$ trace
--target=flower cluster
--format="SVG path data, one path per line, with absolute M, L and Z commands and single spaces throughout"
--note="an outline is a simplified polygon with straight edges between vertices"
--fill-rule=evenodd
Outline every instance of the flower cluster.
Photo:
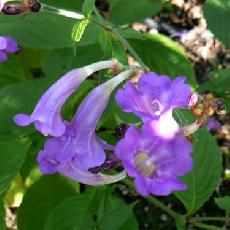
M 116 60 L 110 60 L 96 63 L 72 70 L 66 74 L 47 90 L 38 102 L 31 115 L 19 114 L 14 117 L 15 124 L 22 126 L 26 126 L 34 123 L 36 129 L 46 136 L 51 136 L 45 144 L 44 149 L 39 152 L 37 158 L 41 172 L 47 174 L 60 173 L 76 181 L 91 185 L 98 185 L 112 183 L 122 179 L 127 175 L 124 171 L 115 175 L 100 174 L 100 169 L 109 169 L 117 165 L 121 161 L 128 175 L 135 178 L 136 189 L 141 195 L 146 196 L 150 194 L 159 195 L 168 195 L 173 191 L 186 189 L 186 185 L 177 178 L 186 174 L 192 169 L 192 159 L 190 155 L 192 148 L 190 143 L 184 137 L 179 126 L 172 116 L 173 108 L 190 108 L 196 99 L 192 93 L 190 87 L 185 82 L 185 78 L 181 76 L 172 81 L 168 76 L 158 76 L 153 73 L 144 74 L 140 79 L 137 87 L 129 81 L 123 89 L 117 90 L 116 99 L 120 107 L 126 112 L 131 112 L 143 119 L 143 125 L 139 131 L 133 126 L 127 127 L 124 123 L 122 129 L 126 130 L 125 137 L 119 141 L 115 147 L 108 144 L 97 136 L 95 130 L 99 120 L 108 103 L 112 90 L 137 70 L 133 67 L 122 72 L 113 78 L 95 88 L 87 95 L 78 108 L 76 113 L 70 122 L 66 121 L 62 118 L 61 111 L 64 103 L 86 78 L 94 72 L 108 68 L 122 68 Z M 111 152 L 107 155 L 105 151 Z
M 113 146 L 111 146 L 97 136 L 95 132 L 96 126 L 109 100 L 111 94 L 115 87 L 130 76 L 134 70 L 127 70 L 119 74 L 115 77 L 95 88 L 88 94 L 79 107 L 73 119 L 69 122 L 62 119 L 61 112 L 61 108 L 67 99 L 89 75 L 102 69 L 119 67 L 120 64 L 115 60 L 109 60 L 96 63 L 80 68 L 72 70 L 58 80 L 55 84 L 50 87 L 40 99 L 31 115 L 19 114 L 14 117 L 14 120 L 17 125 L 26 126 L 34 122 L 36 129 L 46 136 L 49 135 L 53 136 L 45 143 L 45 148 L 39 152 L 37 159 L 41 171 L 46 174 L 52 174 L 58 172 L 74 180 L 91 185 L 97 185 L 111 183 L 124 178 L 126 174 L 122 172 L 115 175 L 109 175 L 91 172 L 90 169 L 102 165 L 106 160 L 105 150 L 113 151 Z
M 8 36 L 0 36 L 0 63 L 3 62 L 5 62 L 7 59 L 7 55 L 19 51 L 20 48 L 19 47 L 13 38 L 12 38 Z
M 168 195 L 173 191 L 186 189 L 186 185 L 177 179 L 179 177 L 185 175 L 192 169 L 192 159 L 190 155 L 192 148 L 190 143 L 182 136 L 179 126 L 172 116 L 173 109 L 178 108 L 186 108 L 190 107 L 192 94 L 189 85 L 185 83 L 185 77 L 178 77 L 172 81 L 168 76 L 159 76 L 153 73 L 144 74 L 140 79 L 136 88 L 134 84 L 129 82 L 125 85 L 124 89 L 120 89 L 116 95 L 116 99 L 120 107 L 126 112 L 132 112 L 141 118 L 144 124 L 139 132 L 134 126 L 129 127 L 124 138 L 118 142 L 115 149 L 115 153 L 122 162 L 125 169 L 130 177 L 135 177 L 135 185 L 138 192 L 146 197 L 149 193 L 156 195 Z

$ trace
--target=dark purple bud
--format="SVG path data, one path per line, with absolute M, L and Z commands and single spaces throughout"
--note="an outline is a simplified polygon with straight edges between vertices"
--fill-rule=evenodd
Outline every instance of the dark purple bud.
M 214 99 L 212 102 L 212 107 L 215 111 L 216 112 L 222 112 L 225 108 L 225 107 L 223 99 L 219 98 L 218 99 Z
M 31 12 L 39 12 L 41 8 L 41 4 L 38 2 L 34 2 L 36 3 L 32 3 L 30 7 Z
M 11 5 L 5 4 L 2 9 L 1 11 L 6 15 L 15 15 L 19 14 L 23 12 L 22 8 L 14 6 L 15 5 Z
M 114 153 L 111 153 L 106 156 L 106 160 L 102 165 L 101 167 L 106 170 L 112 169 L 112 168 L 116 167 L 119 162 L 119 160 L 115 155 Z
M 123 137 L 125 134 L 129 126 L 130 125 L 124 124 L 126 123 L 122 123 L 116 127 L 115 132 L 118 137 Z
M 98 167 L 89 168 L 88 171 L 94 174 L 96 174 L 101 170 L 101 166 L 96 166 Z

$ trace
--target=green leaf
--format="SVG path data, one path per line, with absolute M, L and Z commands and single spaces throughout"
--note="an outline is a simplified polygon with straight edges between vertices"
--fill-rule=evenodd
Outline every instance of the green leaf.
M 128 64 L 128 60 L 127 55 L 125 49 L 119 40 L 110 33 L 106 31 L 102 31 L 99 40 L 100 44 L 102 49 L 104 53 L 104 58 L 106 59 L 110 58 L 114 58 L 116 59 L 123 64 L 126 65 Z
M 130 44 L 135 50 L 144 62 L 150 69 L 158 74 L 166 74 L 173 78 L 180 76 L 187 76 L 187 82 L 191 84 L 194 87 L 196 87 L 196 82 L 193 68 L 185 52 L 182 47 L 181 47 L 175 42 L 167 37 L 163 35 L 153 35 L 147 34 L 143 40 L 135 39 L 129 39 Z
M 209 80 L 201 85 L 200 86 L 198 90 L 200 92 L 204 92 L 208 90 L 209 91 L 213 93 L 215 97 L 220 97 L 224 99 L 224 101 L 227 111 L 230 112 L 230 86 L 229 88 L 230 82 L 230 70 L 228 69 L 221 69 L 223 70 L 219 70 L 211 72 L 211 76 Z
M 13 37 L 22 47 L 33 48 L 39 48 L 43 49 L 48 48 L 48 49 L 69 47 L 72 45 L 71 34 L 71 30 L 74 24 L 75 24 L 75 20 L 62 16 L 55 15 L 50 13 L 40 12 L 40 13 L 24 15 L 17 15 L 13 17 L 4 15 L 0 15 L 0 34 L 8 35 Z
M 85 30 L 89 22 L 88 19 L 84 19 L 79 21 L 73 26 L 72 32 L 72 36 L 71 34 L 73 40 L 77 42 L 79 42 L 80 41 Z
M 175 219 L 176 225 L 176 229 L 179 230 L 186 230 L 186 225 L 184 217 L 180 216 L 182 217 L 179 217 Z
M 128 204 L 123 204 L 113 209 L 107 211 L 99 221 L 98 220 L 99 229 L 105 230 L 109 229 L 111 230 L 134 229 L 138 229 L 138 227 L 134 219 L 134 222 L 128 223 L 129 218 L 132 217 L 133 213 L 132 211 L 133 209 L 134 204 L 126 205 Z M 127 226 L 127 224 L 131 224 L 132 223 L 132 225 Z
M 1 198 L 0 199 L 0 230 L 5 230 L 5 210 L 3 202 Z
M 54 6 L 61 9 L 69 9 L 75 11 L 81 11 L 82 7 L 82 0 L 71 1 L 55 0 L 42 0 L 42 3 L 45 4 L 52 6 Z
M 218 206 L 219 208 L 223 209 L 228 212 L 230 212 L 230 196 L 224 196 L 226 197 L 219 198 L 215 198 L 215 202 Z
M 59 175 L 52 175 L 50 176 L 44 176 L 30 187 L 25 194 L 21 205 L 18 212 L 18 226 L 19 230 L 40 230 L 44 229 L 45 224 L 48 219 L 51 212 L 60 202 L 70 196 L 75 195 L 75 190 L 73 186 L 69 183 L 64 178 Z
M 45 229 L 46 230 L 61 230 L 66 229 L 71 230 L 78 229 L 85 230 L 89 230 L 94 229 L 95 225 L 95 222 L 93 218 L 93 215 L 96 211 L 96 205 L 94 202 L 95 198 L 98 198 L 99 193 L 98 195 L 95 189 L 94 192 L 81 194 L 77 196 L 66 199 L 57 206 L 52 212 L 46 224 Z
M 227 48 L 230 48 L 230 36 L 229 31 L 230 11 L 230 1 L 228 0 L 209 0 L 205 2 L 204 9 L 204 16 L 207 22 L 207 25 L 209 29 L 213 32 L 216 37 L 222 41 Z
M 222 163 L 220 151 L 214 139 L 208 131 L 201 129 L 194 134 L 193 141 L 194 139 L 193 146 L 193 154 L 192 154 L 194 161 L 193 170 L 189 174 L 181 179 L 188 185 L 188 189 L 184 191 L 176 192 L 176 196 L 182 201 L 186 208 L 189 215 L 195 213 L 212 194 L 218 183 L 220 179 L 222 167 Z
M 1 164 L 0 171 L 0 195 L 8 188 L 11 182 L 14 178 L 16 174 L 21 167 L 26 156 L 30 143 L 26 140 L 18 141 L 20 140 L 13 140 L 8 142 L 2 143 L 0 143 L 0 160 Z
M 19 113 L 25 113 L 30 114 L 33 110 L 39 98 L 45 91 L 56 79 L 48 78 L 44 79 L 30 80 L 5 87 L 0 90 L 0 122 L 1 126 L 0 131 L 1 142 L 5 139 L 11 139 L 12 137 L 16 137 L 26 135 L 34 131 L 34 127 L 33 129 L 32 126 L 26 127 L 20 127 L 15 125 L 13 121 L 13 116 Z
M 84 0 L 82 8 L 82 12 L 86 15 L 87 15 L 87 16 L 91 14 L 95 5 L 95 0 Z
M 134 1 L 132 0 L 110 0 L 111 4 L 110 11 L 109 20 L 114 23 L 117 24 L 129 24 L 138 21 L 140 21 L 150 16 L 152 16 L 158 12 L 161 8 L 162 4 L 160 0 L 155 1 L 149 0 Z
M 8 84 L 13 84 L 26 79 L 26 77 L 25 72 L 24 72 L 22 63 L 18 55 L 12 54 L 14 55 L 9 55 L 8 60 L 5 62 L 0 64 L 0 88 Z

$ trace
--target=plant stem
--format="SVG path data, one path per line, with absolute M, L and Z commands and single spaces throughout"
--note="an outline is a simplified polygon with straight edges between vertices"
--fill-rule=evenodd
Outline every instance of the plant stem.
M 222 230 L 224 229 L 216 226 L 210 225 L 209 225 L 201 223 L 192 223 L 192 225 L 201 229 L 216 230 Z
M 45 4 L 41 4 L 41 10 L 44 11 L 67 17 L 79 20 L 82 19 L 86 18 L 85 17 L 83 14 L 68 10 L 62 9 L 60 9 L 56 7 Z
M 207 221 L 224 221 L 222 222 L 226 221 L 226 218 L 224 217 L 191 217 L 187 219 L 192 222 Z
M 130 53 L 139 63 L 146 71 L 149 71 L 149 69 L 142 60 L 136 52 L 129 43 L 120 33 L 118 29 L 114 28 L 112 28 L 111 31 L 120 41 L 123 45 Z

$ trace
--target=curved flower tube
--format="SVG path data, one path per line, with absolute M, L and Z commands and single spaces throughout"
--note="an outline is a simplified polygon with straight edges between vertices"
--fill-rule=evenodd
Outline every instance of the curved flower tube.
M 30 115 L 23 114 L 19 114 L 14 117 L 14 121 L 17 125 L 22 126 L 27 126 L 34 123 L 37 130 L 41 132 L 45 136 L 50 135 L 56 137 L 61 136 L 65 133 L 66 127 L 66 122 L 62 118 L 61 113 L 61 109 L 63 105 L 68 98 L 79 86 L 86 78 L 94 72 L 104 69 L 109 68 L 113 68 L 120 64 L 115 60 L 108 60 L 99 62 L 80 68 L 74 69 L 70 71 L 61 78 L 47 90 L 38 102 L 32 114 Z
M 64 135 L 60 137 L 52 138 L 46 142 L 45 149 L 39 152 L 37 160 L 39 164 L 40 170 L 44 173 L 52 174 L 53 173 L 58 172 L 80 182 L 94 185 L 119 180 L 124 177 L 124 173 L 119 174 L 114 176 L 110 176 L 101 174 L 94 174 L 87 171 L 91 168 L 102 165 L 106 159 L 106 155 L 104 150 L 113 150 L 113 147 L 97 137 L 95 131 L 98 121 L 107 105 L 112 92 L 120 83 L 128 78 L 135 70 L 126 70 L 110 80 L 99 86 L 90 92 L 80 105 L 75 116 L 67 127 Z

